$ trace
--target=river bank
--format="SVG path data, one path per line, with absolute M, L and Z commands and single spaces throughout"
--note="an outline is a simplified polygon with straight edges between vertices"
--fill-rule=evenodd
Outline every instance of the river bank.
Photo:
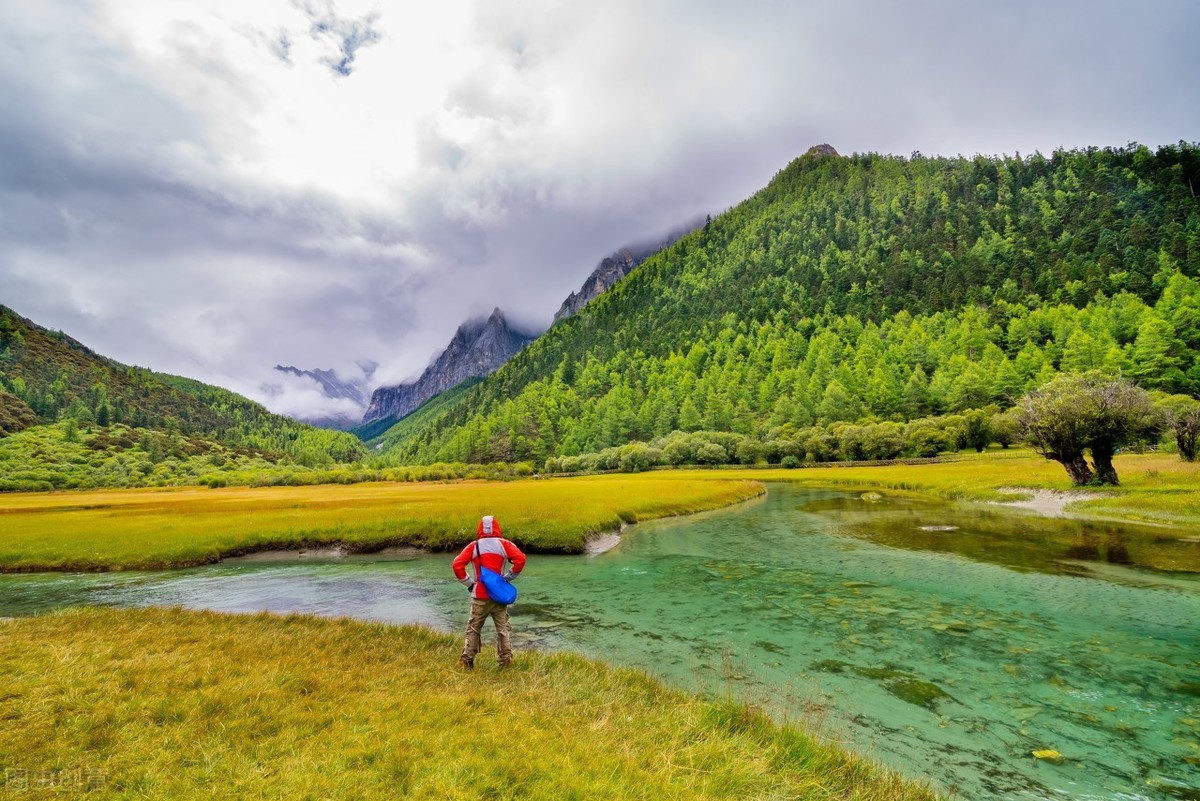
M 694 471 L 698 476 L 708 475 L 715 479 L 739 478 L 859 491 L 886 490 L 893 494 L 918 495 L 954 501 L 1012 504 L 1011 491 L 1031 494 L 1032 511 L 1056 513 L 1063 498 L 1073 517 L 1200 528 L 1200 462 L 1185 463 L 1173 454 L 1119 454 L 1113 461 L 1121 480 L 1118 487 L 1074 488 L 1061 466 L 1030 451 L 1015 448 L 958 456 L 936 463 L 916 465 L 894 464 L 842 466 L 836 463 L 797 469 L 741 469 Z
M 1016 487 L 1003 487 L 998 489 L 999 492 L 1021 497 L 1008 500 L 990 502 L 1004 507 L 1022 509 L 1048 517 L 1065 517 L 1068 513 L 1068 507 L 1076 503 L 1104 498 L 1103 494 L 1079 490 L 1049 490 L 1045 489 L 1029 490 Z
M 1123 454 L 1116 461 L 1123 485 L 1081 496 L 1057 464 L 1030 453 L 1015 450 L 968 456 L 937 464 L 815 467 L 799 469 L 682 470 L 500 482 L 460 481 L 438 484 L 372 484 L 255 488 L 136 490 L 0 494 L 0 572 L 85 571 L 180 568 L 268 551 L 368 553 L 399 546 L 437 551 L 456 550 L 469 537 L 480 514 L 497 514 L 507 534 L 531 553 L 557 554 L 597 553 L 613 547 L 623 526 L 634 522 L 716 509 L 763 495 L 764 481 L 1005 505 L 1058 517 L 1069 510 L 1072 517 L 1165 524 L 1181 531 L 1200 526 L 1200 464 L 1180 462 L 1175 456 Z M 1008 493 L 1015 491 L 1032 497 L 1014 502 Z

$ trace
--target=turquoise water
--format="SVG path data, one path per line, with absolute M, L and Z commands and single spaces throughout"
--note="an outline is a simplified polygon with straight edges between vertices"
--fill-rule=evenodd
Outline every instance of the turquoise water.
M 1113 536 L 1112 529 L 946 505 L 891 501 L 870 504 L 847 494 L 772 486 L 767 498 L 720 512 L 636 526 L 613 551 L 592 557 L 533 557 L 520 584 L 522 596 L 513 610 L 515 634 L 523 647 L 571 648 L 615 663 L 640 667 L 686 689 L 742 697 L 963 798 L 1200 799 L 1200 579 L 1080 558 L 1081 551 L 1056 544 L 1039 549 L 1031 535 L 1044 528 L 1055 542 Z M 127 605 L 165 604 L 232 611 L 296 611 L 422 624 L 457 631 L 465 620 L 467 598 L 449 578 L 448 556 L 401 552 L 373 557 L 233 563 L 170 573 L 0 576 L 0 616 L 84 603 Z M 1062 760 L 1035 759 L 1033 750 L 1057 750 Z

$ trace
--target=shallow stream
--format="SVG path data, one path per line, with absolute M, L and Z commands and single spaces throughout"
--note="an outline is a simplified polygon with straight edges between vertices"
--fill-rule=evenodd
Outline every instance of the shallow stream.
M 641 667 L 684 689 L 744 698 L 965 799 L 1200 799 L 1200 575 L 1137 568 L 1138 543 L 1162 540 L 1152 529 L 1041 519 L 1008 511 L 891 499 L 869 501 L 850 494 L 772 486 L 766 498 L 723 511 L 635 526 L 614 550 L 592 557 L 532 557 L 513 610 L 515 637 L 524 647 L 569 648 L 621 665 Z M 373 556 L 237 560 L 191 570 L 144 573 L 0 575 L 0 616 L 80 604 L 173 605 L 229 611 L 309 612 L 459 629 L 466 618 L 466 593 L 449 579 L 448 556 L 399 551 Z

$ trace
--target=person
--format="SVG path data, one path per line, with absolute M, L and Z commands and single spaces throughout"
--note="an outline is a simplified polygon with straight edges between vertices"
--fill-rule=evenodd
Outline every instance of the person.
M 458 581 L 469 589 L 472 599 L 464 646 L 458 662 L 468 670 L 474 667 L 474 659 L 481 647 L 481 631 L 486 620 L 490 615 L 496 630 L 497 640 L 496 644 L 498 665 L 504 667 L 511 664 L 513 657 L 510 636 L 510 622 L 507 606 L 491 600 L 483 584 L 479 581 L 481 564 L 503 575 L 505 579 L 511 581 L 523 570 L 526 560 L 524 553 L 512 542 L 502 537 L 499 523 L 493 515 L 482 516 L 477 528 L 477 539 L 465 547 L 452 562 L 453 572 Z M 469 576 L 466 569 L 468 562 L 474 566 L 474 577 Z M 511 562 L 511 570 L 503 572 L 504 562 Z

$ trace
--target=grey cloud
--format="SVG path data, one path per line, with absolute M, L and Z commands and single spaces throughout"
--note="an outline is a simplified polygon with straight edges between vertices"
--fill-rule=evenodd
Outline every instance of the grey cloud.
M 254 183 L 226 169 L 207 131 L 241 131 L 257 87 L 245 87 L 236 108 L 185 109 L 156 89 L 130 54 L 96 39 L 85 24 L 87 6 L 50 2 L 0 14 L 0 103 L 19 112 L 0 116 L 0 301 L 45 325 L 62 329 L 112 357 L 231 386 L 293 413 L 325 413 L 311 383 L 280 381 L 271 368 L 278 363 L 354 374 L 356 359 L 379 362 L 374 381 L 392 383 L 416 376 L 464 319 L 501 306 L 512 319 L 541 327 L 605 254 L 738 203 L 809 146 L 826 140 L 843 152 L 998 153 L 1140 140 L 1152 145 L 1193 137 L 1200 126 L 1199 53 L 1186 39 L 1200 24 L 1200 9 L 1187 2 L 1150 1 L 1135 14 L 1113 2 L 966 4 L 948 1 L 899 4 L 860 1 L 834 4 L 614 3 L 601 6 L 478 4 L 471 36 L 472 65 L 446 81 L 443 108 L 418 124 L 416 171 L 389 190 L 390 204 L 368 206 L 310 187 Z M 288 61 L 312 35 L 341 87 L 370 76 L 401 11 L 356 16 L 331 3 L 299 3 L 312 28 L 265 32 L 257 45 Z M 361 154 L 383 165 L 398 154 Z M 395 75 L 396 84 L 439 77 Z

